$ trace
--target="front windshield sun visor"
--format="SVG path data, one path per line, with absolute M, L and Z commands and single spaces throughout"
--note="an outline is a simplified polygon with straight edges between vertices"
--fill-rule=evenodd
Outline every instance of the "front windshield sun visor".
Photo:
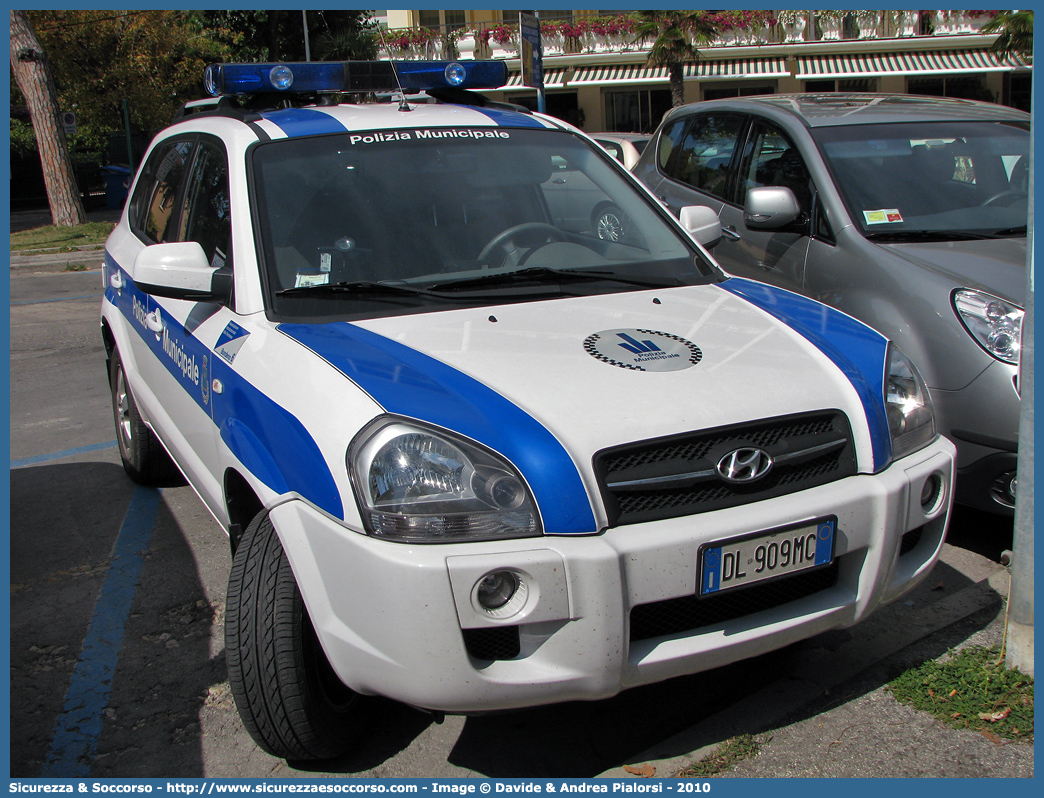
M 1018 236 L 1028 222 L 1030 143 L 1028 124 L 968 121 L 838 126 L 813 129 L 813 135 L 855 225 L 871 240 L 890 242 L 960 240 Z
M 498 128 L 463 128 L 378 131 L 265 142 L 252 148 L 250 173 L 269 314 L 277 319 L 348 319 L 393 315 L 398 302 L 408 313 L 473 305 L 484 295 L 499 303 L 564 295 L 597 294 L 716 282 L 724 277 L 677 226 L 666 211 L 637 188 L 608 157 L 581 138 L 565 131 Z M 611 216 L 615 223 L 609 236 L 604 220 Z

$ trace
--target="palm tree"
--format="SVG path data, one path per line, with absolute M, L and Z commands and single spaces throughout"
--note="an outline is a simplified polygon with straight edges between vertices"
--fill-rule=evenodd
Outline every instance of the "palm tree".
M 990 49 L 1002 58 L 1014 53 L 1028 60 L 1032 61 L 1033 45 L 1033 11 L 1001 11 L 980 29 L 982 33 L 996 33 L 1000 34 Z
M 667 66 L 674 108 L 684 103 L 684 68 L 686 63 L 697 63 L 701 57 L 697 45 L 707 45 L 717 33 L 717 28 L 707 17 L 704 11 L 667 11 L 648 10 L 640 12 L 641 21 L 636 30 L 636 42 L 654 39 L 646 63 L 651 66 Z

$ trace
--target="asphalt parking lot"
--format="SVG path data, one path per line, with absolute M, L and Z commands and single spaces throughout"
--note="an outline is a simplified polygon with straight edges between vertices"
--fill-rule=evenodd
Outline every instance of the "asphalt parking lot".
M 903 605 L 893 605 L 857 630 L 840 632 L 732 667 L 630 691 L 608 701 L 568 704 L 498 715 L 439 719 L 391 702 L 378 702 L 374 727 L 351 756 L 309 768 L 273 758 L 257 749 L 240 723 L 225 677 L 222 619 L 229 558 L 227 540 L 189 487 L 175 484 L 157 491 L 136 488 L 123 472 L 115 444 L 97 313 L 102 293 L 100 271 L 66 272 L 19 269 L 11 275 L 11 775 L 118 777 L 309 777 L 319 775 L 419 778 L 488 777 L 592 777 L 631 760 L 708 719 L 725 717 L 746 698 L 770 689 L 812 656 L 885 636 L 902 621 Z M 975 515 L 962 518 L 951 540 L 995 559 L 1011 543 L 1011 523 Z M 925 588 L 937 597 L 953 596 L 970 585 L 968 573 L 943 563 Z M 984 605 L 966 623 L 984 626 L 997 616 L 997 607 Z

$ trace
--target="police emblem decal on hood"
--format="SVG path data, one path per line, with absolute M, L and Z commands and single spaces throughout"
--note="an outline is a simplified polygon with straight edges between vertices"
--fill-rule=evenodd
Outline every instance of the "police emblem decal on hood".
M 699 363 L 703 356 L 701 351 L 695 344 L 681 337 L 659 331 L 632 329 L 616 329 L 594 333 L 585 339 L 584 348 L 592 357 L 618 367 L 635 370 L 660 372 L 675 371 L 689 368 Z

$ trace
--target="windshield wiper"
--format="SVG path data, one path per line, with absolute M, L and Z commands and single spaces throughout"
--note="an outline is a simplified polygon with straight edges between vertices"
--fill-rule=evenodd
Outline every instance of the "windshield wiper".
M 551 277 L 575 280 L 602 281 L 607 280 L 647 288 L 661 288 L 681 284 L 676 282 L 656 281 L 622 276 L 610 271 L 599 271 L 583 269 L 559 269 L 547 267 L 531 267 L 513 271 L 494 273 L 431 285 L 429 290 L 438 291 L 465 289 L 475 286 L 487 287 L 500 283 L 506 284 L 516 282 L 522 282 Z
M 921 242 L 967 240 L 986 240 L 994 237 L 990 235 L 948 230 L 912 230 L 908 231 L 893 231 L 868 233 L 864 236 L 870 241 L 897 242 Z
M 300 286 L 281 290 L 276 292 L 276 296 L 295 296 L 305 294 L 335 294 L 339 293 L 356 294 L 388 294 L 438 297 L 439 295 L 427 289 L 411 286 L 406 284 L 369 281 L 353 281 L 351 282 L 326 283 L 309 286 Z
M 1028 225 L 1022 225 L 995 231 L 992 235 L 996 237 L 1010 237 L 1022 235 L 1026 235 L 1028 231 Z

